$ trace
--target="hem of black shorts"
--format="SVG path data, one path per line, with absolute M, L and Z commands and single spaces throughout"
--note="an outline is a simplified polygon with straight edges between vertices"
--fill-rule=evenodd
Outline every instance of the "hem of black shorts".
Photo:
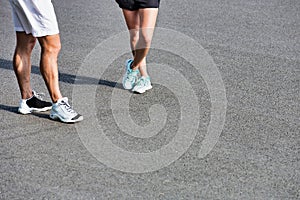
M 132 9 L 120 7 L 122 9 L 132 11 L 136 11 L 140 9 L 154 8 L 155 8 L 159 9 L 159 7 L 151 7 L 147 6 L 149 7 L 141 7 L 136 9 Z

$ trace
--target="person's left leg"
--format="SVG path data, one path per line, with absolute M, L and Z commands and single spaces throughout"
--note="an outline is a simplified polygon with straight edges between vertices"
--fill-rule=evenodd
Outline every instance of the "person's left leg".
M 39 42 L 41 47 L 40 69 L 40 70 L 43 77 L 53 103 L 57 102 L 57 100 L 62 98 L 62 96 L 59 88 L 58 75 L 58 69 L 57 60 L 59 52 L 61 48 L 61 46 L 59 34 L 54 34 L 56 35 L 50 35 L 37 38 Z
M 71 108 L 70 104 L 68 102 L 68 98 L 66 97 L 63 98 L 59 88 L 58 75 L 58 69 L 57 60 L 58 56 L 61 46 L 59 34 L 54 34 L 56 35 L 51 35 L 40 37 L 39 36 L 38 40 L 41 46 L 41 52 L 40 69 L 46 85 L 48 89 L 50 95 L 53 102 L 52 108 L 50 114 L 50 118 L 55 119 L 60 119 L 62 122 L 71 123 L 77 122 L 83 120 L 83 117 Z
M 147 72 L 146 63 L 142 64 L 145 60 L 146 62 L 146 57 L 149 51 L 152 39 L 158 12 L 158 8 L 147 8 L 143 9 L 139 9 L 140 23 L 139 39 L 136 45 L 135 55 L 132 67 L 134 69 L 138 68 L 141 73 L 141 77 L 137 82 L 133 89 L 132 90 L 133 92 L 142 93 L 152 88 L 150 78 Z
M 60 119 L 62 122 L 71 123 L 77 122 L 83 120 L 83 117 L 71 108 L 70 103 L 69 105 L 67 96 L 63 98 L 59 88 L 58 73 L 58 69 L 57 60 L 58 56 L 61 46 L 59 34 L 49 35 L 37 38 L 41 46 L 40 70 L 50 95 L 53 102 L 52 108 L 50 114 L 50 118 L 55 119 Z
M 135 55 L 134 60 L 132 66 L 133 70 L 138 68 L 140 71 L 142 76 L 147 77 L 148 75 L 146 68 L 146 64 L 145 60 L 150 48 L 151 43 L 154 30 L 158 13 L 158 8 L 146 8 L 142 9 L 139 9 L 140 26 L 139 29 L 139 39 L 136 45 L 135 50 Z
M 146 8 L 132 11 L 124 9 L 123 10 L 124 17 L 128 28 L 130 33 L 130 38 L 132 51 L 134 56 L 134 60 L 128 60 L 126 63 L 126 71 L 122 81 L 124 89 L 133 89 L 134 92 L 142 93 L 147 90 L 152 88 L 149 76 L 147 72 L 146 63 L 146 57 L 150 48 L 151 43 L 155 25 L 158 12 L 158 8 Z M 137 77 L 138 69 L 142 77 L 139 80 Z

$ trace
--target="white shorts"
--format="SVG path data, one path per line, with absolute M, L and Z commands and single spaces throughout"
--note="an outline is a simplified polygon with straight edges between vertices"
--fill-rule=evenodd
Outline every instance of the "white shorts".
M 26 34 L 31 34 L 35 37 L 40 37 L 48 35 L 54 35 L 59 33 L 58 25 L 53 5 L 51 0 L 10 0 L 12 11 L 14 25 L 15 31 L 20 32 L 26 32 Z

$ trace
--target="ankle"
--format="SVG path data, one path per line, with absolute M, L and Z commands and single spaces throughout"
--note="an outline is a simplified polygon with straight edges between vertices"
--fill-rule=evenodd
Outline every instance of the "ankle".
M 26 91 L 22 91 L 21 94 L 21 98 L 25 100 L 27 100 L 33 97 L 34 93 L 33 95 L 33 92 L 30 90 Z
M 51 98 L 53 103 L 57 103 L 59 100 L 63 98 L 61 95 L 55 96 L 57 95 L 53 95 Z
M 133 61 L 130 65 L 130 69 L 134 71 L 137 71 L 139 68 L 138 64 L 137 66 L 136 63 Z
M 141 75 L 141 78 L 148 79 L 150 79 L 150 76 L 148 75 Z

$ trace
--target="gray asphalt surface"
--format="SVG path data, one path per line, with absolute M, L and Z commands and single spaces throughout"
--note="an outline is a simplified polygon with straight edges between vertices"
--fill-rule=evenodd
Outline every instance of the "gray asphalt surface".
M 20 96 L 18 86 L 12 68 L 12 59 L 15 42 L 9 2 L 5 0 L 0 0 L 0 79 L 0 199 L 195 199 L 300 199 L 300 153 L 299 120 L 300 36 L 300 2 L 296 0 L 283 1 L 279 0 L 254 1 L 238 0 L 203 0 L 162 1 L 157 26 L 177 31 L 197 41 L 212 57 L 222 77 L 226 91 L 227 101 L 226 122 L 216 145 L 208 155 L 201 159 L 197 155 L 205 134 L 210 118 L 210 97 L 205 83 L 187 60 L 168 52 L 152 49 L 148 61 L 168 64 L 189 79 L 198 98 L 201 115 L 197 134 L 192 144 L 182 156 L 169 165 L 156 171 L 145 173 L 129 173 L 114 169 L 97 160 L 87 149 L 82 141 L 74 124 L 65 124 L 49 119 L 49 112 L 24 116 L 17 113 L 17 108 Z M 60 84 L 62 92 L 72 101 L 72 92 L 76 84 L 76 73 L 89 53 L 101 42 L 114 35 L 126 30 L 122 14 L 115 2 L 111 0 L 95 1 L 66 0 L 62 1 L 54 0 L 54 4 L 61 33 L 62 48 L 59 59 Z M 151 152 L 164 146 L 175 137 L 180 117 L 180 109 L 176 95 L 166 88 L 155 82 L 155 74 L 152 75 L 154 88 L 144 95 L 135 95 L 131 96 L 130 113 L 132 118 L 138 125 L 146 125 L 149 121 L 149 107 L 153 104 L 162 104 L 168 114 L 167 122 L 162 132 L 146 140 L 128 136 L 118 126 L 112 113 L 110 100 L 114 89 L 120 86 L 119 80 L 123 72 L 123 64 L 130 54 L 128 50 L 128 54 L 120 55 L 105 72 L 98 85 L 95 101 L 98 122 L 105 131 L 106 136 L 115 144 L 126 150 L 134 152 Z M 37 91 L 47 93 L 39 69 L 39 48 L 37 44 L 32 57 L 32 87 Z M 88 85 L 95 81 L 83 76 L 82 85 Z

